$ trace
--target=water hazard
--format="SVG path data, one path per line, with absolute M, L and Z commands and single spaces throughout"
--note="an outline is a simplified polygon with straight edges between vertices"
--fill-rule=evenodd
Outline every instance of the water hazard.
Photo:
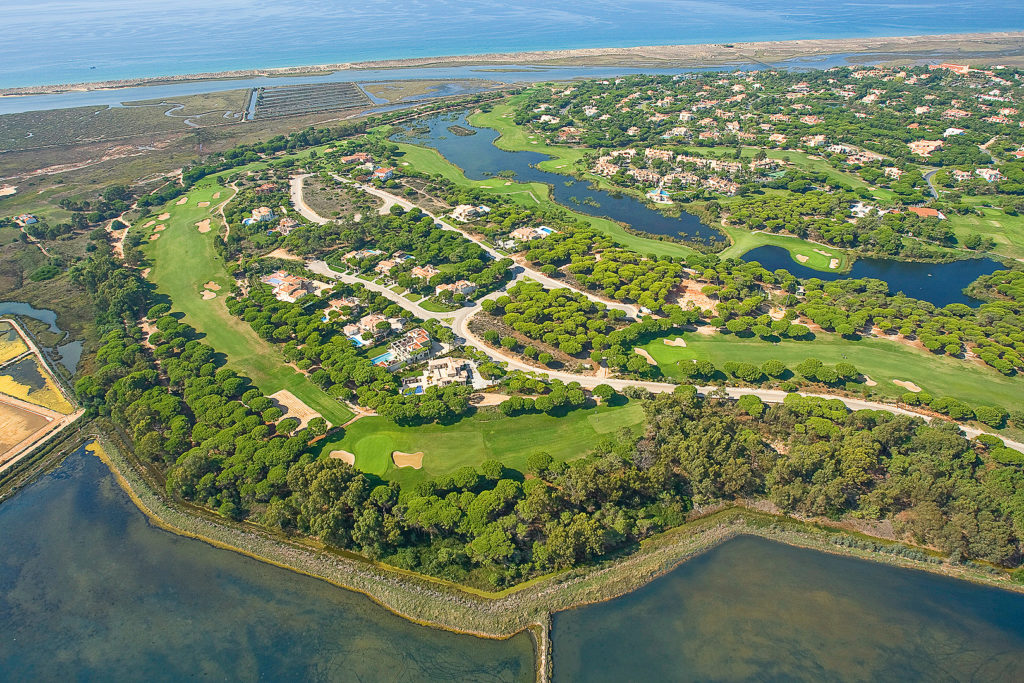
M 0 622 L 5 626 L 0 641 L 0 678 L 7 680 L 342 680 L 397 681 L 417 680 L 534 681 L 534 651 L 531 636 L 522 634 L 507 641 L 491 641 L 417 626 L 388 612 L 365 597 L 298 574 L 151 527 L 99 459 L 80 451 L 67 459 L 63 465 L 0 506 Z
M 860 680 L 883 681 L 930 680 L 1020 680 L 1024 672 L 1024 595 L 984 587 L 922 572 L 904 570 L 861 560 L 791 547 L 753 537 L 741 537 L 693 560 L 642 589 L 611 602 L 555 614 L 553 621 L 554 681 L 759 680 Z
M 721 242 L 724 238 L 721 233 L 702 223 L 698 217 L 684 212 L 678 217 L 671 217 L 650 208 L 641 201 L 629 195 L 615 195 L 603 190 L 592 188 L 588 181 L 576 182 L 569 176 L 540 170 L 533 165 L 550 158 L 543 154 L 529 151 L 513 152 L 503 150 L 492 144 L 498 137 L 498 131 L 488 128 L 478 128 L 468 123 L 465 113 L 457 116 L 444 115 L 416 121 L 417 132 L 410 131 L 398 138 L 404 141 L 436 149 L 447 159 L 461 168 L 469 179 L 482 180 L 502 171 L 514 171 L 513 180 L 520 182 L 538 182 L 550 185 L 553 199 L 560 204 L 580 213 L 610 218 L 627 224 L 638 230 L 653 234 L 709 242 Z M 452 135 L 448 128 L 457 125 L 476 131 L 476 135 L 462 136 Z

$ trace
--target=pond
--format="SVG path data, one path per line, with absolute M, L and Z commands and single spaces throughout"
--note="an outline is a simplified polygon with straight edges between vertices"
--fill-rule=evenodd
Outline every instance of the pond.
M 534 681 L 534 650 L 531 636 L 523 633 L 507 641 L 490 641 L 418 626 L 384 610 L 365 597 L 308 577 L 154 528 L 119 487 L 102 461 L 81 449 L 57 469 L 0 505 L 0 622 L 5 627 L 0 643 L 0 678 L 7 680 L 341 680 Z
M 571 176 L 538 170 L 534 165 L 550 157 L 534 152 L 508 152 L 493 145 L 499 134 L 494 129 L 471 126 L 463 115 L 446 114 L 416 121 L 417 130 L 397 134 L 393 139 L 436 149 L 447 159 L 461 168 L 468 178 L 482 180 L 504 171 L 515 171 L 512 180 L 523 182 L 540 182 L 550 185 L 554 201 L 577 212 L 610 218 L 651 234 L 714 242 L 724 239 L 723 235 L 700 221 L 698 217 L 683 211 L 679 217 L 667 216 L 631 196 L 616 196 L 606 191 L 591 188 L 589 182 L 575 182 Z M 1004 266 L 991 259 L 977 259 L 943 263 L 907 262 L 873 258 L 858 258 L 849 273 L 829 273 L 808 268 L 794 261 L 787 250 L 774 246 L 762 246 L 742 256 L 745 261 L 758 261 L 768 270 L 785 269 L 801 278 L 816 277 L 827 280 L 868 277 L 886 281 L 893 293 L 901 291 L 909 296 L 928 301 L 939 307 L 952 303 L 979 304 L 961 291 L 980 275 L 989 274 Z M 475 135 L 463 136 L 453 135 L 447 128 L 453 124 L 475 131 Z
M 1024 595 L 929 574 L 792 547 L 754 537 L 740 537 L 684 564 L 670 574 L 633 593 L 613 601 L 556 614 L 553 619 L 554 681 L 758 680 L 895 680 L 1020 680 L 1024 673 Z
M 40 321 L 49 326 L 49 331 L 55 334 L 64 334 L 57 324 L 57 316 L 54 311 L 46 309 L 38 309 L 26 303 L 0 301 L 0 317 L 14 315 L 32 318 Z M 58 362 L 73 375 L 76 371 L 83 351 L 83 342 L 79 340 L 73 340 L 57 346 L 53 351 L 57 356 Z
M 744 255 L 745 260 L 758 262 L 768 270 L 785 269 L 802 279 L 817 278 L 830 281 L 848 278 L 872 278 L 887 281 L 891 294 L 901 292 L 908 296 L 930 302 L 940 307 L 953 303 L 960 303 L 975 306 L 982 302 L 963 293 L 964 288 L 979 277 L 1004 268 L 1003 264 L 991 259 L 973 259 L 942 263 L 908 262 L 885 259 L 859 257 L 848 273 L 830 273 L 809 268 L 794 261 L 786 249 L 770 245 L 757 248 Z
M 671 217 L 650 208 L 643 202 L 629 195 L 615 195 L 603 190 L 592 188 L 588 181 L 576 182 L 569 176 L 540 170 L 534 165 L 549 158 L 546 154 L 531 152 L 510 152 L 499 148 L 492 143 L 498 138 L 498 131 L 490 128 L 478 128 L 467 122 L 467 113 L 456 115 L 442 115 L 415 121 L 420 132 L 407 132 L 394 139 L 436 149 L 448 160 L 461 168 L 467 177 L 474 180 L 483 180 L 503 171 L 512 171 L 516 174 L 510 179 L 519 182 L 537 182 L 550 185 L 554 201 L 579 213 L 610 218 L 648 233 L 708 242 L 723 241 L 724 235 L 701 222 L 698 217 L 683 211 L 679 217 Z M 453 135 L 447 128 L 454 124 L 476 132 L 476 135 Z

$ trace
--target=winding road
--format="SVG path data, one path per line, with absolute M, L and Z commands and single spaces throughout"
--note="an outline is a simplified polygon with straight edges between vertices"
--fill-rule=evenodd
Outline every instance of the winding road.
M 306 264 L 311 271 L 330 279 L 361 285 L 386 297 L 422 319 L 444 320 L 449 323 L 459 342 L 473 347 L 497 362 L 504 363 L 508 369 L 531 373 L 567 383 L 576 382 L 584 388 L 592 389 L 600 384 L 606 384 L 620 391 L 630 387 L 639 387 L 654 393 L 667 393 L 675 390 L 678 385 L 670 383 L 586 375 L 540 368 L 528 364 L 501 348 L 492 347 L 469 330 L 469 320 L 482 309 L 480 302 L 486 299 L 495 299 L 506 293 L 508 288 L 525 278 L 535 279 L 549 289 L 567 288 L 565 284 L 517 262 L 512 268 L 515 277 L 499 289 L 456 311 L 448 312 L 429 311 L 386 286 L 333 270 L 325 261 L 314 260 Z M 849 410 L 878 410 L 900 415 L 919 417 L 929 422 L 937 418 L 894 405 L 834 395 L 799 391 L 799 395 L 841 401 Z M 698 394 L 704 396 L 723 389 L 727 397 L 735 399 L 745 395 L 754 395 L 767 403 L 782 403 L 788 394 L 782 390 L 747 387 L 721 387 L 712 385 L 697 387 Z M 292 198 L 299 213 L 308 218 L 307 211 L 317 218 L 314 222 L 328 222 L 302 202 L 302 182 L 304 175 L 292 179 Z M 377 188 L 354 183 L 360 189 L 410 210 L 415 204 Z M 474 236 L 448 224 L 423 211 L 445 229 L 456 231 L 479 245 L 495 258 L 505 258 Z M 575 289 L 594 301 L 625 311 L 632 317 L 638 317 L 636 308 L 625 304 L 611 305 L 586 292 Z M 987 432 L 970 426 L 958 425 L 969 439 Z M 1024 443 L 1002 439 L 1007 446 L 1024 453 Z

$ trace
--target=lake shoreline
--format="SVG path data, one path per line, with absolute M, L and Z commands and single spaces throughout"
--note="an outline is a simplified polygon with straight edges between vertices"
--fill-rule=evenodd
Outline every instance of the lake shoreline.
M 251 69 L 171 75 L 90 82 L 0 88 L 0 97 L 6 97 L 110 89 L 195 81 L 220 81 L 255 77 L 312 76 L 341 72 L 389 68 L 411 69 L 442 66 L 576 66 L 580 65 L 667 68 L 727 67 L 753 64 L 771 67 L 782 61 L 823 56 L 876 54 L 895 59 L 937 59 L 936 50 L 952 57 L 958 54 L 976 62 L 979 58 L 966 53 L 976 52 L 1002 58 L 1010 54 L 1024 57 L 1024 31 L 999 32 L 768 41 L 709 44 L 655 45 L 456 55 Z
M 362 559 L 352 553 L 331 552 L 309 540 L 286 538 L 256 525 L 228 522 L 213 515 L 185 509 L 165 496 L 138 461 L 115 443 L 116 437 L 93 428 L 94 439 L 86 450 L 102 460 L 136 507 L 158 528 L 327 582 L 338 587 L 357 592 L 396 615 L 423 626 L 490 639 L 507 639 L 527 630 L 532 634 L 538 659 L 538 680 L 550 680 L 550 622 L 553 613 L 613 600 L 668 574 L 685 562 L 739 536 L 750 535 L 796 547 L 868 560 L 904 569 L 912 569 L 1024 594 L 1024 586 L 988 573 L 976 566 L 954 565 L 940 559 L 925 561 L 879 550 L 875 547 L 917 550 L 911 546 L 839 528 L 766 513 L 738 505 L 720 507 L 647 540 L 629 554 L 613 557 L 598 565 L 541 576 L 500 592 L 484 591 Z

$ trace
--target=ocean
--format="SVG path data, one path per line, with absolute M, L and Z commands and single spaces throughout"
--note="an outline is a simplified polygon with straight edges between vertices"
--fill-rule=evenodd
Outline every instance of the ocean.
M 347 0 L 279 0 L 269 3 L 246 0 L 179 0 L 173 3 L 129 0 L 5 0 L 0 9 L 0 87 L 10 87 L 161 76 L 189 73 L 431 56 L 616 46 L 833 38 L 1018 30 L 1024 29 L 1024 15 L 1019 0 L 946 0 L 897 2 L 892 0 L 592 0 L 584 3 L 553 0 L 520 0 L 514 4 L 475 0 L 380 0 L 370 3 Z

